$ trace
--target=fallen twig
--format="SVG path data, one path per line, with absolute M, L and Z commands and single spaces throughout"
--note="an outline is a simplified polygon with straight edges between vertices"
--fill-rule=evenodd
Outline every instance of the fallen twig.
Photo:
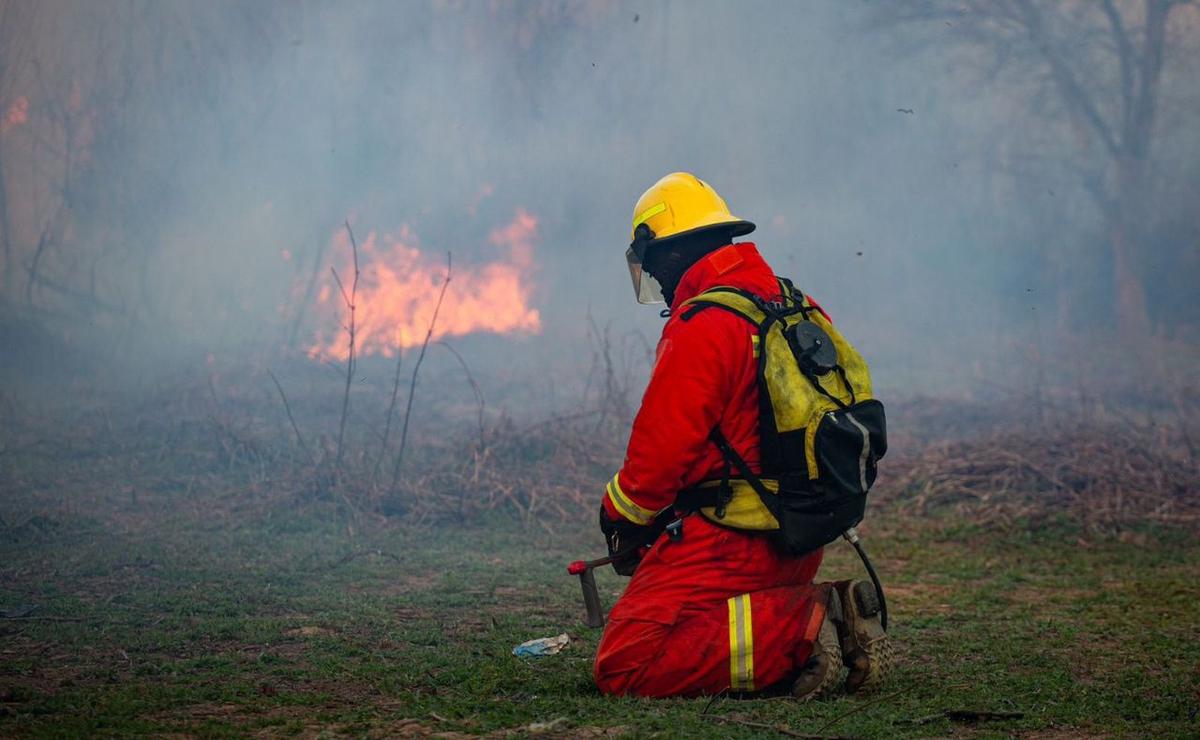
M 735 724 L 755 729 L 770 730 L 789 737 L 811 740 L 850 740 L 848 736 L 813 734 L 797 732 L 785 726 L 738 719 L 722 715 L 700 715 L 707 719 L 723 723 Z
M 854 707 L 850 710 L 834 718 L 818 729 L 817 733 L 822 733 L 830 728 L 842 720 L 859 712 L 870 706 L 898 696 L 904 692 L 898 691 L 890 694 L 880 696 L 858 705 Z
M 938 712 L 933 714 L 925 715 L 918 717 L 895 720 L 892 724 L 901 725 L 922 725 L 941 720 L 945 720 L 947 716 L 942 712 Z
M 713 695 L 705 705 L 701 713 L 702 716 L 706 715 L 715 702 L 727 693 L 727 689 L 722 689 L 721 691 Z
M 352 552 L 346 555 L 329 565 L 330 569 L 335 568 L 353 561 L 359 558 L 373 555 L 386 558 L 398 563 L 403 563 L 402 559 L 398 556 L 392 553 L 378 549 L 371 549 Z
M 1007 711 L 985 711 L 963 710 L 944 710 L 943 714 L 952 721 L 969 722 L 993 720 L 1012 720 L 1021 719 L 1025 716 L 1023 712 Z
M 984 711 L 956 709 L 947 709 L 939 712 L 914 718 L 897 720 L 892 724 L 905 725 L 921 725 L 943 720 L 964 722 L 1016 720 L 1024 718 L 1024 712 L 1006 711 Z

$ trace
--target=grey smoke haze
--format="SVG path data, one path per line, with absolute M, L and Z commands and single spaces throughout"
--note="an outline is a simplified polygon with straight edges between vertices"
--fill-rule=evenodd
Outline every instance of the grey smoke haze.
M 1112 283 L 1103 217 L 1077 171 L 1105 168 L 1105 153 L 1057 103 L 1043 72 L 1019 63 L 1032 49 L 1015 45 L 1004 67 L 986 50 L 966 48 L 955 20 L 886 21 L 881 3 L 838 2 L 354 3 L 45 2 L 9 4 L 5 33 L 24 22 L 23 66 L 7 68 L 0 106 L 24 94 L 37 117 L 55 110 L 89 132 L 84 163 L 67 164 L 69 205 L 60 225 L 55 196 L 63 146 L 36 143 L 18 126 L 1 140 L 13 256 L 6 265 L 5 302 L 13 310 L 64 313 L 78 340 L 81 312 L 130 353 L 191 358 L 282 351 L 289 337 L 293 291 L 310 275 L 312 262 L 349 217 L 359 235 L 410 228 L 436 263 L 448 249 L 462 265 L 497 258 L 487 234 L 524 208 L 540 220 L 531 301 L 544 320 L 540 337 L 467 340 L 477 364 L 573 373 L 586 349 L 587 312 L 619 336 L 635 328 L 654 338 L 661 323 L 654 310 L 635 305 L 622 258 L 633 202 L 655 179 L 672 170 L 692 170 L 714 184 L 736 213 L 759 224 L 754 239 L 773 266 L 816 297 L 873 362 L 884 386 L 931 390 L 983 362 L 1110 326 Z M 1154 332 L 1193 337 L 1200 318 L 1194 287 L 1200 224 L 1200 135 L 1198 127 L 1196 17 L 1191 7 L 1174 17 L 1154 141 L 1153 225 L 1139 249 L 1159 255 L 1141 265 Z M 46 223 L 54 237 L 39 258 L 41 275 L 122 309 L 107 316 L 40 284 L 27 292 L 25 275 Z M 1098 86 L 1116 70 L 1084 67 Z M 300 340 L 317 330 L 309 313 Z M 940 375 L 918 374 L 937 362 Z

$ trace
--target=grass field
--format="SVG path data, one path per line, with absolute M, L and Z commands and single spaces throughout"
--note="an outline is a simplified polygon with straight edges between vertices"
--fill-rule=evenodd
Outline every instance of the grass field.
M 1034 534 L 959 525 L 946 516 L 917 521 L 898 511 L 877 512 L 867 540 L 887 585 L 902 664 L 881 694 L 798 704 L 786 699 L 647 700 L 602 698 L 590 682 L 590 664 L 600 631 L 584 628 L 578 582 L 564 573 L 564 562 L 601 551 L 600 536 L 588 529 L 553 532 L 497 521 L 479 528 L 423 530 L 383 525 L 358 528 L 352 536 L 340 518 L 314 506 L 245 519 L 237 524 L 165 502 L 154 518 L 109 519 L 81 510 L 70 516 L 9 521 L 0 542 L 0 609 L 38 605 L 28 617 L 0 619 L 0 736 L 29 736 L 142 733 L 420 736 L 433 733 L 570 736 L 754 736 L 774 733 L 754 723 L 802 734 L 853 736 L 1007 735 L 1070 736 L 1099 734 L 1177 736 L 1200 735 L 1199 543 L 1188 533 L 1146 531 L 1108 539 L 1087 539 L 1066 525 Z M 518 660 L 509 651 L 519 641 L 566 631 L 573 642 L 558 656 Z M 852 551 L 840 544 L 830 548 L 822 578 L 848 577 L 859 573 Z M 952 720 L 946 710 L 1020 713 L 1013 719 Z M 605 571 L 599 584 L 609 607 L 623 580 Z
M 267 377 L 169 386 L 129 398 L 101 396 L 86 385 L 33 404 L 0 395 L 0 737 L 136 734 L 251 735 L 662 737 L 840 736 L 1200 736 L 1200 552 L 1193 433 L 1161 422 L 1196 414 L 1151 408 L 1143 416 L 1082 424 L 1074 411 L 1037 427 L 1038 440 L 1028 438 L 1018 406 L 926 400 L 891 405 L 895 434 L 863 533 L 887 588 L 900 663 L 883 692 L 798 704 L 787 698 L 646 700 L 601 697 L 591 683 L 591 660 L 601 632 L 584 627 L 579 583 L 564 571 L 569 560 L 603 554 L 603 542 L 593 523 L 599 485 L 619 462 L 627 423 L 609 413 L 537 424 L 481 415 L 439 435 L 436 421 L 453 417 L 431 395 L 395 502 L 373 484 L 379 396 L 360 389 L 341 484 L 332 473 L 329 430 L 336 430 L 340 393 L 283 376 L 316 459 L 310 465 Z M 513 657 L 516 643 L 564 632 L 572 637 L 563 653 L 537 660 Z M 828 548 L 821 580 L 862 576 L 854 551 L 840 542 Z M 606 569 L 598 575 L 604 603 L 611 606 L 625 581 Z

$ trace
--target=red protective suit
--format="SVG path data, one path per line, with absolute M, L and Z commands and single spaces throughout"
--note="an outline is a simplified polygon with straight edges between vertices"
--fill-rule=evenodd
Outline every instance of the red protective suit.
M 682 696 L 761 689 L 793 677 L 808 658 L 825 612 L 827 587 L 812 584 L 823 554 L 820 550 L 799 558 L 783 555 L 761 534 L 728 529 L 693 514 L 685 518 L 681 540 L 660 537 L 638 567 L 625 592 L 612 609 L 594 664 L 594 679 L 603 693 L 651 696 Z M 668 320 L 658 346 L 655 367 L 633 427 L 624 466 L 608 485 L 603 505 L 610 518 L 645 523 L 657 512 L 673 503 L 679 491 L 722 474 L 723 458 L 708 436 L 716 425 L 751 467 L 758 471 L 758 393 L 750 323 L 722 309 L 699 311 L 685 322 L 677 312 Z M 714 286 L 734 286 L 768 298 L 780 298 L 775 276 L 751 242 L 720 248 L 689 268 L 677 286 L 672 308 Z

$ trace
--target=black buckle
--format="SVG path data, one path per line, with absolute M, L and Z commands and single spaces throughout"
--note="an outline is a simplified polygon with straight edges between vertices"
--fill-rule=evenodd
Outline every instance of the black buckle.
M 681 540 L 683 535 L 683 518 L 677 518 L 666 525 L 665 530 L 670 540 L 670 541 L 677 542 Z
M 733 490 L 728 480 L 728 475 L 718 489 L 717 503 L 714 513 L 717 519 L 722 519 L 725 517 L 727 508 L 733 497 Z

